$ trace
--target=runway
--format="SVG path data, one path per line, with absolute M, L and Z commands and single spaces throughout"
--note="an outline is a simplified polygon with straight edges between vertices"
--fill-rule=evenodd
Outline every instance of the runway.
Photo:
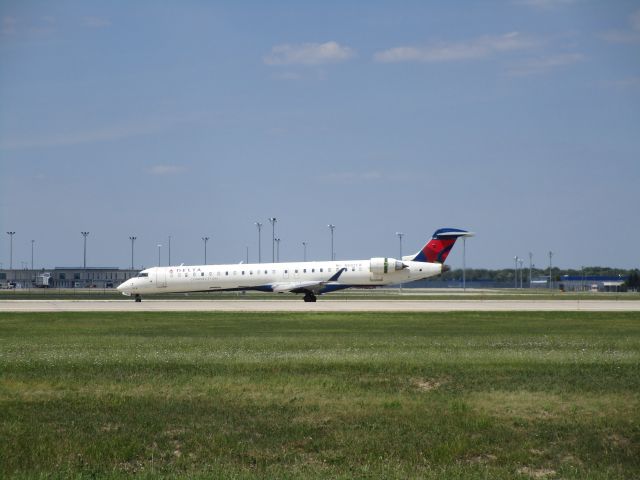
M 141 303 L 119 300 L 6 300 L 0 301 L 0 312 L 89 312 L 96 311 L 119 312 L 212 312 L 216 311 L 229 312 L 427 312 L 470 311 L 619 311 L 640 312 L 640 301 L 632 300 L 451 300 L 320 300 L 316 303 L 307 303 L 297 300 L 145 300 Z

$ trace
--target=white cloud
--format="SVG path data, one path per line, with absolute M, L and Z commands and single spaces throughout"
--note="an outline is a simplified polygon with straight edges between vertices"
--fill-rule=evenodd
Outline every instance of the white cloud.
M 283 127 L 271 127 L 266 130 L 267 134 L 275 136 L 279 136 L 284 135 L 288 133 L 288 129 Z
M 302 75 L 298 73 L 289 71 L 285 71 L 287 72 L 283 72 L 275 73 L 272 77 L 273 79 L 280 80 L 286 80 L 293 81 L 302 79 Z
M 56 32 L 56 18 L 52 16 L 43 16 L 38 19 L 34 19 L 32 23 L 28 25 L 11 16 L 3 16 L 0 22 L 0 34 L 7 36 L 17 34 L 26 34 L 30 37 L 42 37 Z
M 540 74 L 545 73 L 553 69 L 577 63 L 582 61 L 585 59 L 584 55 L 577 53 L 571 53 L 567 54 L 561 54 L 532 59 L 522 62 L 511 69 L 508 74 L 516 76 L 522 76 Z
M 271 53 L 262 58 L 265 64 L 274 66 L 285 65 L 318 65 L 345 61 L 351 58 L 355 55 L 355 51 L 349 47 L 341 45 L 334 41 L 330 41 L 325 43 L 306 43 L 297 45 L 285 44 L 272 47 Z
M 612 31 L 603 32 L 600 36 L 602 39 L 610 43 L 633 43 L 640 42 L 640 34 L 632 31 L 614 30 L 610 30 Z
M 600 37 L 604 40 L 611 43 L 640 43 L 640 10 L 637 10 L 630 15 L 628 20 L 631 28 L 612 30 L 600 34 Z
M 155 165 L 149 168 L 149 173 L 153 175 L 171 175 L 180 173 L 184 171 L 184 167 L 177 165 L 172 165 L 162 164 L 160 165 Z
M 606 87 L 607 86 L 618 88 L 636 88 L 640 87 L 640 77 L 629 77 L 618 80 L 610 81 L 605 83 Z
M 198 115 L 189 115 L 181 117 L 143 119 L 135 122 L 124 122 L 93 129 L 84 130 L 80 129 L 65 133 L 41 134 L 33 134 L 12 137 L 5 134 L 4 138 L 0 135 L 0 150 L 13 150 L 33 148 L 47 148 L 71 146 L 101 142 L 115 141 L 123 139 L 162 132 L 178 124 L 196 120 Z
M 337 172 L 331 173 L 318 177 L 321 182 L 335 184 L 349 184 L 364 183 L 377 182 L 383 178 L 383 174 L 375 169 L 371 171 L 357 172 Z
M 526 38 L 517 32 L 512 32 L 498 36 L 483 36 L 467 42 L 440 42 L 420 47 L 410 46 L 402 46 L 381 51 L 374 54 L 374 59 L 379 62 L 387 63 L 398 62 L 439 62 L 483 59 L 499 53 L 531 48 L 537 44 L 532 39 Z
M 356 172 L 352 171 L 335 172 L 317 176 L 316 180 L 321 183 L 339 185 L 375 185 L 384 182 L 407 183 L 414 182 L 417 178 L 411 174 L 395 172 L 390 172 L 375 170 L 370 170 L 366 171 L 360 171 Z
M 631 14 L 630 19 L 631 26 L 634 30 L 639 31 L 640 31 L 640 10 L 638 10 Z
M 539 9 L 551 9 L 568 5 L 576 3 L 576 0 L 518 0 L 514 3 L 526 6 Z
M 17 18 L 9 16 L 3 16 L 0 26 L 0 32 L 4 35 L 11 35 L 16 32 Z
M 83 26 L 91 28 L 104 28 L 110 26 L 111 24 L 110 20 L 106 18 L 100 17 L 90 16 L 88 17 L 84 17 L 82 21 Z

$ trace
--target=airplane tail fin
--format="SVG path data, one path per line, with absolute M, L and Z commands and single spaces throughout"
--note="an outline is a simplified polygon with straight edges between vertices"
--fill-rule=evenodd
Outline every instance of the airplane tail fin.
M 403 257 L 403 260 L 410 260 L 422 262 L 439 263 L 444 263 L 448 255 L 458 238 L 471 236 L 474 234 L 465 230 L 451 228 L 443 228 L 436 230 L 427 244 L 418 252 L 414 255 Z

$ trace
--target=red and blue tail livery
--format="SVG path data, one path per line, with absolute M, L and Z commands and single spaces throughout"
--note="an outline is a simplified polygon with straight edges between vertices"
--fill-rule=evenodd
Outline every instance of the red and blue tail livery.
M 464 230 L 453 228 L 442 228 L 435 231 L 429 242 L 414 256 L 413 261 L 436 263 L 444 263 L 449 253 L 453 247 L 456 241 L 460 237 L 472 236 L 472 233 Z

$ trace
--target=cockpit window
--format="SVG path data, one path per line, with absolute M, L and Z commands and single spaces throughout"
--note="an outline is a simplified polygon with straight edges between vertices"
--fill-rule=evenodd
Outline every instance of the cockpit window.
M 148 277 L 149 275 L 149 274 L 145 272 L 146 273 L 139 273 L 137 276 L 138 278 L 143 277 Z

